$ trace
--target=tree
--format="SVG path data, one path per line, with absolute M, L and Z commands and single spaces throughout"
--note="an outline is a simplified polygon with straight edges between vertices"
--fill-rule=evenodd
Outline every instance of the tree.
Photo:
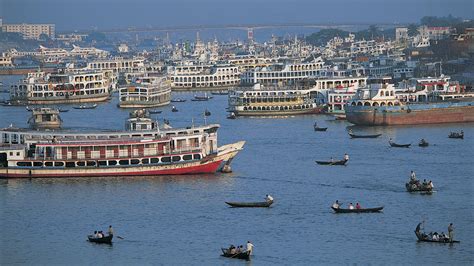
M 416 36 L 418 33 L 418 26 L 415 24 L 410 24 L 407 26 L 408 30 L 408 36 L 413 37 L 411 36 Z
M 341 37 L 341 38 L 349 36 L 349 32 L 343 30 L 337 29 L 323 29 L 318 32 L 310 35 L 306 37 L 306 42 L 311 43 L 309 44 L 315 45 L 322 46 L 326 44 L 327 42 L 335 37 Z

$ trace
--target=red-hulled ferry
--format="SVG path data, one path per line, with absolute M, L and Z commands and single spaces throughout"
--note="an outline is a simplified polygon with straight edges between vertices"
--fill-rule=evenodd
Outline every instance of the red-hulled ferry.
M 17 129 L 12 127 L 1 130 L 0 163 L 0 178 L 67 177 L 124 176 L 145 176 L 214 173 L 222 168 L 229 172 L 231 161 L 243 147 L 244 141 L 217 147 L 217 131 L 220 126 L 216 124 L 178 129 L 160 129 L 155 121 L 151 120 L 145 111 L 134 111 L 126 123 L 127 131 L 90 132 L 44 131 L 34 131 L 22 129 Z

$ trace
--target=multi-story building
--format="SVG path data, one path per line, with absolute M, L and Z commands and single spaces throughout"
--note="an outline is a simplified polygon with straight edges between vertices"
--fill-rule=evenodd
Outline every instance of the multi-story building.
M 43 34 L 53 39 L 55 38 L 55 24 L 29 24 L 24 23 L 20 24 L 3 24 L 2 27 L 2 31 L 5 32 L 14 32 L 22 34 L 24 39 L 34 39 L 39 40 L 41 35 Z

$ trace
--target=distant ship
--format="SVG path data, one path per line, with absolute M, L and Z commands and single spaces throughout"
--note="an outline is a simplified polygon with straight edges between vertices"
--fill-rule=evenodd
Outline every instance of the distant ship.
M 171 99 L 171 89 L 169 83 L 166 79 L 166 77 L 141 77 L 136 79 L 131 83 L 124 87 L 119 89 L 119 107 L 126 108 L 144 108 L 153 107 L 164 106 L 169 104 Z
M 97 102 L 105 101 L 110 97 L 109 82 L 103 72 L 91 71 L 78 71 L 80 70 L 63 73 L 51 73 L 39 72 L 29 73 L 26 78 L 17 84 L 12 86 L 10 97 L 12 101 L 16 101 L 25 102 L 29 104 L 41 104 L 74 103 Z
M 323 105 L 318 105 L 312 97 L 311 90 L 307 89 L 290 89 L 286 87 L 268 88 L 263 88 L 260 84 L 256 84 L 252 89 L 240 89 L 230 91 L 228 98 L 229 106 L 228 111 L 238 116 L 262 116 L 285 115 L 310 114 L 321 113 L 323 109 Z
M 447 92 L 440 88 L 441 82 L 432 83 L 424 83 L 426 86 L 414 93 L 397 93 L 393 84 L 385 84 L 373 85 L 366 89 L 362 89 L 358 91 L 353 99 L 345 106 L 345 110 L 347 121 L 356 125 L 375 126 L 400 125 L 434 124 L 439 123 L 451 123 L 474 122 L 474 93 L 462 93 L 458 91 Z M 434 84 L 435 89 L 431 88 Z
M 126 131 L 73 132 L 62 130 L 35 130 L 19 129 L 11 127 L 0 130 L 0 178 L 72 177 L 133 176 L 148 176 L 214 173 L 220 169 L 229 173 L 231 161 L 244 146 L 244 141 L 217 147 L 217 131 L 220 125 L 214 124 L 181 128 L 172 128 L 160 129 L 155 121 L 151 120 L 145 109 L 132 112 L 126 123 Z

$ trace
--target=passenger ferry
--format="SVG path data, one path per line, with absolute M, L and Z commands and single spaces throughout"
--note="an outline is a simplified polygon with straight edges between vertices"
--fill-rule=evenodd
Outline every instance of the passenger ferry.
M 442 93 L 425 88 L 424 92 L 417 92 L 416 95 L 409 95 L 406 99 L 404 94 L 398 95 L 393 84 L 372 84 L 368 88 L 359 90 L 354 97 L 345 107 L 346 116 L 348 121 L 354 124 L 359 125 L 377 126 L 380 125 L 405 125 L 449 123 L 474 122 L 474 93 L 464 93 L 460 91 L 449 93 Z
M 32 115 L 28 121 L 28 124 L 29 122 L 31 128 L 36 129 L 56 129 L 60 128 L 61 124 L 61 119 L 59 115 L 59 111 L 58 109 L 48 108 L 34 108 L 32 111 Z
M 239 86 L 240 84 L 240 72 L 239 67 L 227 65 L 217 65 L 213 66 L 205 65 L 193 65 L 183 65 L 171 67 L 167 70 L 170 76 L 172 90 L 221 90 Z
M 220 169 L 229 171 L 231 161 L 244 146 L 245 140 L 218 147 L 217 142 L 217 131 L 220 125 L 214 124 L 173 129 L 160 129 L 157 122 L 151 119 L 146 111 L 139 110 L 131 113 L 126 123 L 126 131 L 73 132 L 60 130 L 38 131 L 10 127 L 1 130 L 0 157 L 0 178 L 72 177 L 133 176 L 147 176 L 213 173 Z
M 170 84 L 166 77 L 141 77 L 135 79 L 132 83 L 127 85 L 126 87 L 120 88 L 119 93 L 119 107 L 126 108 L 145 108 L 163 106 L 169 104 L 171 99 L 171 89 Z
M 283 115 L 310 114 L 319 113 L 323 111 L 323 106 L 316 104 L 310 89 L 292 89 L 288 87 L 264 87 L 257 83 L 252 89 L 241 88 L 237 90 L 231 90 L 228 97 L 229 111 L 237 116 L 262 116 Z
M 104 76 L 103 72 L 89 71 L 82 71 L 77 70 L 63 73 L 51 73 L 39 72 L 29 73 L 26 78 L 22 80 L 17 84 L 12 86 L 10 92 L 10 97 L 12 101 L 24 102 L 28 104 L 43 104 L 74 103 L 99 102 L 107 100 L 110 95 L 110 86 L 109 82 Z

